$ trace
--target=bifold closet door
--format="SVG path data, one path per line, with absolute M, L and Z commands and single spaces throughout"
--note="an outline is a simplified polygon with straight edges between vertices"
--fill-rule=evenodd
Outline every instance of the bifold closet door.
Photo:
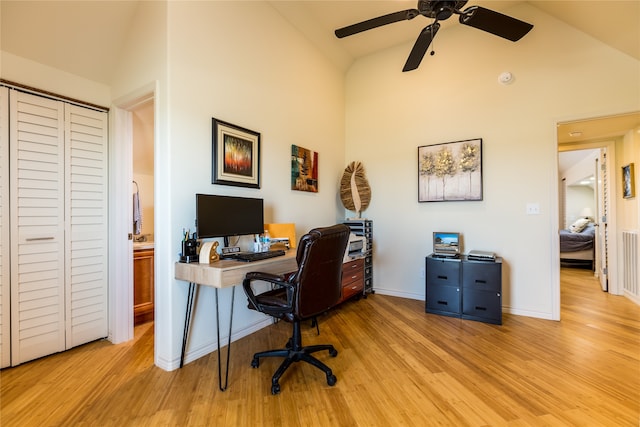
M 65 141 L 66 153 L 65 158 L 66 184 L 65 221 L 67 225 L 66 244 L 66 268 L 65 279 L 66 287 L 66 347 L 70 348 L 108 335 L 107 303 L 107 267 L 108 246 L 107 233 L 108 229 L 107 204 L 107 113 L 71 105 L 65 105 Z
M 16 91 L 11 91 L 10 98 L 9 143 L 11 234 L 11 363 L 14 365 L 65 349 L 65 271 L 64 267 L 65 245 L 64 222 L 65 218 L 64 165 L 64 103 Z
M 9 367 L 11 362 L 10 325 L 10 258 L 9 237 L 10 233 L 9 222 L 9 134 L 8 126 L 9 120 L 8 87 L 0 87 L 0 368 Z

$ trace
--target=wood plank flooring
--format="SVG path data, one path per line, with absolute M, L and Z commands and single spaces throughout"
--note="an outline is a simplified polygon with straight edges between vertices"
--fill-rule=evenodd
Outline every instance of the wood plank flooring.
M 270 379 L 280 359 L 264 359 L 257 370 L 249 366 L 253 352 L 282 346 L 290 334 L 290 325 L 280 322 L 233 343 L 228 391 L 220 392 L 217 386 L 217 353 L 211 354 L 170 373 L 153 366 L 153 338 L 152 323 L 136 327 L 135 340 L 115 346 L 103 340 L 0 372 L 1 426 L 443 426 L 638 426 L 640 421 L 640 307 L 626 299 L 602 292 L 589 270 L 562 269 L 562 322 L 557 322 L 505 314 L 503 326 L 425 314 L 423 302 L 375 294 L 358 301 L 349 302 L 320 319 L 320 337 L 312 327 L 303 329 L 303 343 L 333 343 L 340 353 L 335 359 L 322 352 L 318 357 L 331 366 L 339 382 L 333 387 L 327 386 L 323 373 L 307 364 L 295 364 L 280 380 L 282 392 L 274 397 L 270 392 Z

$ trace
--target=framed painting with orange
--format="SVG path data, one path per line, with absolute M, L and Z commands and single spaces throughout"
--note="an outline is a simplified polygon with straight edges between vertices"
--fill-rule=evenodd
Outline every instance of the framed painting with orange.
M 212 170 L 212 183 L 216 184 L 256 188 L 260 188 L 260 133 L 213 118 Z

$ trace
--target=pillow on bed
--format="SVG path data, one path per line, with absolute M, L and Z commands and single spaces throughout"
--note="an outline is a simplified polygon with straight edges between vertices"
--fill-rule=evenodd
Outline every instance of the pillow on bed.
M 591 221 L 587 218 L 581 218 L 577 220 L 569 227 L 569 230 L 573 233 L 578 233 L 582 232 L 589 223 Z

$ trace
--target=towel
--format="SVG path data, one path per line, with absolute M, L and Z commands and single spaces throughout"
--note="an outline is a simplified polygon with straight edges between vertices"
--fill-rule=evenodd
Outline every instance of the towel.
M 135 235 L 141 234 L 142 228 L 142 216 L 140 206 L 140 196 L 137 190 L 133 195 L 133 231 Z

